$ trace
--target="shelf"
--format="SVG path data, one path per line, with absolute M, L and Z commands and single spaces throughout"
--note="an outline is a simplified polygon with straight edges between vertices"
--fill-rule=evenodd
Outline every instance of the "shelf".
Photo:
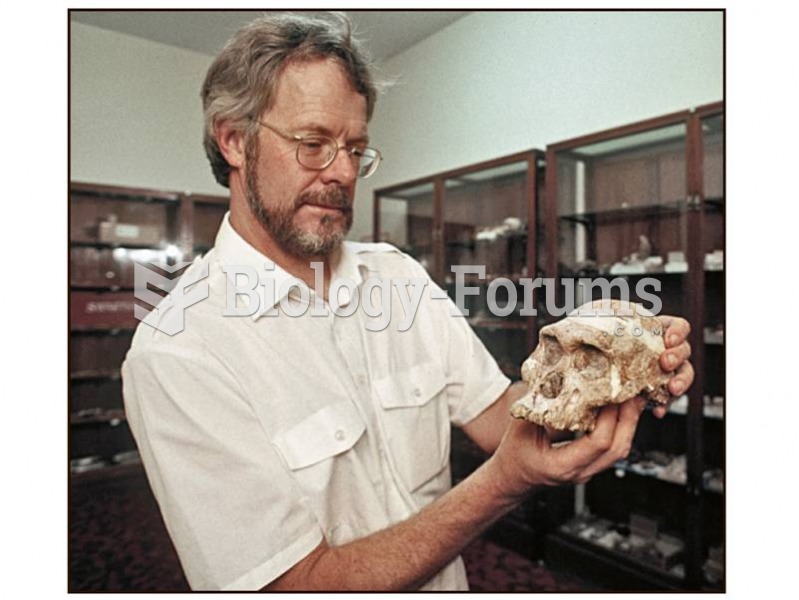
M 469 318 L 468 321 L 473 328 L 479 328 L 500 330 L 523 331 L 527 331 L 529 326 L 527 322 L 512 321 L 496 319 L 479 319 Z
M 421 250 L 428 250 L 432 249 L 434 245 L 432 241 L 427 242 L 417 242 L 413 244 L 400 245 L 396 245 L 399 250 L 406 253 L 413 253 L 418 252 Z
M 724 330 L 716 330 L 710 327 L 706 327 L 703 332 L 703 337 L 705 345 L 724 345 Z
M 580 573 L 584 577 L 600 580 L 604 584 L 621 591 L 664 590 L 683 590 L 685 585 L 684 578 L 627 555 L 587 541 L 565 532 L 560 531 L 547 535 L 547 564 Z
M 716 420 L 721 421 L 724 419 L 723 412 L 723 408 L 719 410 L 711 406 L 703 406 L 703 417 L 710 420 Z M 675 408 L 672 406 L 667 414 L 682 416 L 687 416 L 687 410 L 683 408 Z
M 103 479 L 134 474 L 144 474 L 141 459 L 136 451 L 124 452 L 107 459 L 95 456 L 70 460 L 70 478 L 75 482 L 87 482 L 97 479 Z
M 517 285 L 521 285 L 521 280 L 531 278 L 527 275 L 517 273 L 509 274 L 504 273 L 494 274 L 486 274 L 486 277 L 480 278 L 477 274 L 467 273 L 464 276 L 464 283 L 470 285 L 488 285 L 494 281 L 502 278 L 510 280 L 513 283 Z M 450 270 L 445 276 L 445 283 L 448 285 L 455 285 L 455 274 Z
M 622 478 L 628 473 L 638 476 L 653 479 L 684 488 L 687 484 L 687 480 L 676 480 L 668 478 L 664 478 L 661 476 L 666 467 L 656 466 L 646 470 L 639 468 L 634 464 L 630 464 L 625 460 L 614 462 L 615 473 L 617 478 Z M 723 485 L 718 485 L 713 483 L 709 483 L 711 470 L 707 469 L 703 476 L 703 484 L 702 489 L 707 492 L 718 494 L 723 494 Z
M 651 277 L 659 278 L 664 277 L 669 277 L 682 276 L 687 274 L 690 270 L 678 271 L 649 271 L 643 270 L 629 273 L 611 274 L 608 269 L 598 269 L 593 272 L 589 272 L 585 275 L 561 275 L 561 278 L 575 278 L 573 279 L 588 277 Z M 724 269 L 712 269 L 704 268 L 705 273 L 723 273 Z
M 684 201 L 674 202 L 675 203 L 645 205 L 636 207 L 620 208 L 589 212 L 558 215 L 560 220 L 591 226 L 601 224 L 675 216 L 682 214 L 689 209 L 689 205 Z
M 527 238 L 528 234 L 527 231 L 513 231 L 513 232 L 502 234 L 497 234 L 496 238 L 492 240 L 481 240 L 477 239 L 463 240 L 457 240 L 445 241 L 445 246 L 449 248 L 465 248 L 474 250 L 479 241 L 491 242 L 502 241 L 520 238 Z
M 131 327 L 131 328 L 115 326 L 116 327 L 102 328 L 74 327 L 70 329 L 70 334 L 93 335 L 106 335 L 110 336 L 127 335 L 132 335 L 135 331 L 135 327 Z
M 132 286 L 114 285 L 99 285 L 77 284 L 70 284 L 70 290 L 75 291 L 91 291 L 102 292 L 109 291 L 113 292 L 122 291 L 128 291 L 132 292 L 136 289 Z
M 713 420 L 723 420 L 724 416 L 724 411 L 723 402 L 714 404 L 706 399 L 703 408 L 703 417 Z M 688 397 L 683 395 L 673 402 L 670 407 L 667 414 L 672 415 L 686 416 L 688 409 Z M 648 405 L 647 410 L 652 410 Z
M 87 247 L 105 249 L 114 249 L 121 248 L 135 250 L 151 250 L 157 252 L 162 252 L 166 251 L 166 248 L 150 244 L 144 244 L 113 242 L 70 240 L 70 247 Z
M 167 192 L 158 190 L 107 185 L 102 185 L 84 182 L 70 181 L 70 200 L 73 200 L 73 193 L 76 197 L 76 200 L 82 197 L 98 197 L 102 199 L 141 202 L 160 202 L 176 204 L 180 201 L 180 194 L 173 192 Z
M 111 369 L 107 370 L 89 370 L 77 371 L 70 374 L 70 381 L 103 380 L 109 379 L 112 380 L 117 380 L 121 378 L 121 373 L 119 369 Z
M 116 335 L 123 332 L 128 333 L 134 332 L 138 325 L 138 321 L 137 323 L 123 326 L 118 325 L 112 326 L 72 326 L 70 329 L 70 333 L 102 334 L 103 333 L 111 335 Z
M 615 462 L 613 467 L 617 478 L 623 478 L 628 473 L 643 477 L 651 478 L 659 481 L 683 487 L 687 484 L 685 480 L 677 480 L 660 477 L 667 467 L 656 465 L 650 468 L 641 467 L 636 463 L 632 464 L 625 460 Z
M 695 205 L 682 200 L 676 202 L 653 204 L 638 206 L 559 215 L 560 220 L 591 226 L 599 224 L 603 224 L 677 216 L 694 209 Z M 723 210 L 724 204 L 723 199 L 711 198 L 705 200 L 705 205 L 712 210 Z
M 126 416 L 124 410 L 120 409 L 91 409 L 72 414 L 70 416 L 70 425 L 108 424 L 112 426 L 116 426 L 126 421 Z

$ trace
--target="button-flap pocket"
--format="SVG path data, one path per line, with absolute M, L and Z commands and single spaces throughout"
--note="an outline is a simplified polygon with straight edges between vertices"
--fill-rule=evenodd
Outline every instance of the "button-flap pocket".
M 443 396 L 446 385 L 446 379 L 439 365 L 431 361 L 408 369 L 395 371 L 391 376 L 373 381 L 373 390 L 379 399 L 382 410 L 380 416 L 393 459 L 393 465 L 411 493 L 447 468 L 449 456 L 449 433 L 448 404 Z
M 365 425 L 355 406 L 348 402 L 341 402 L 320 409 L 292 427 L 276 436 L 274 443 L 290 468 L 294 470 L 304 468 L 347 451 L 354 446 L 365 430 Z
M 373 381 L 373 388 L 380 398 L 381 405 L 385 408 L 394 408 L 424 405 L 444 389 L 446 382 L 445 377 L 439 365 L 435 363 L 425 363 L 396 373 L 389 377 Z

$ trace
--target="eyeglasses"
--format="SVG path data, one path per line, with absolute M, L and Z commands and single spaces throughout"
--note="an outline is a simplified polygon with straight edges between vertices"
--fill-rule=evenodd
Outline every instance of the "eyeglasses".
M 363 146 L 342 147 L 335 139 L 321 135 L 315 135 L 304 136 L 287 134 L 267 123 L 254 119 L 258 124 L 267 128 L 286 140 L 297 142 L 296 159 L 301 166 L 313 170 L 323 170 L 332 164 L 341 149 L 345 150 L 357 172 L 358 178 L 367 178 L 375 173 L 382 159 L 381 153 L 374 148 Z

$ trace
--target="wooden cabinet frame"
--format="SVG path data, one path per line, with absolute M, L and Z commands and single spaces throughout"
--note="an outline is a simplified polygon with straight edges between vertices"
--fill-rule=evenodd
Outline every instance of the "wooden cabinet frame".
M 547 277 L 558 277 L 558 178 L 557 159 L 558 153 L 600 142 L 616 139 L 673 125 L 684 125 L 686 133 L 685 164 L 686 169 L 685 196 L 687 236 L 686 260 L 690 267 L 686 277 L 686 312 L 682 315 L 693 325 L 689 340 L 692 347 L 691 360 L 696 371 L 694 383 L 688 393 L 689 404 L 686 419 L 686 470 L 687 480 L 685 488 L 686 515 L 685 542 L 685 575 L 684 586 L 688 589 L 700 590 L 704 586 L 702 568 L 705 557 L 703 550 L 703 516 L 706 492 L 703 488 L 703 473 L 705 466 L 703 399 L 706 388 L 706 347 L 703 335 L 706 315 L 704 258 L 706 229 L 706 217 L 709 207 L 706 202 L 703 179 L 703 141 L 701 119 L 724 114 L 724 102 L 717 102 L 692 109 L 673 113 L 548 145 L 546 151 L 546 187 Z

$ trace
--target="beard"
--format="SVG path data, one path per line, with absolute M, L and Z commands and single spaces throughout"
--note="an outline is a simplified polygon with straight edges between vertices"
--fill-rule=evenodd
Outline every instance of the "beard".
M 342 244 L 353 223 L 353 211 L 348 195 L 342 188 L 330 187 L 321 192 L 313 192 L 307 191 L 295 197 L 286 206 L 267 206 L 260 192 L 260 180 L 256 167 L 259 157 L 257 141 L 247 151 L 246 178 L 246 197 L 249 208 L 261 225 L 281 247 L 287 253 L 297 258 L 327 257 Z M 294 217 L 301 207 L 305 204 L 339 208 L 344 216 L 345 222 L 341 224 L 340 219 L 327 215 L 320 218 L 313 231 L 303 230 L 294 223 Z

